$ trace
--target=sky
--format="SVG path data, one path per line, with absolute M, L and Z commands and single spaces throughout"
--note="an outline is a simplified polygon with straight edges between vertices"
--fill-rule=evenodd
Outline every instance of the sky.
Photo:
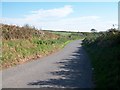
M 118 2 L 2 2 L 2 17 L 1 19 L 3 24 L 12 24 L 22 26 L 26 24 L 28 24 L 34 26 L 39 29 L 49 30 L 66 31 L 73 31 L 88 32 L 93 28 L 97 30 L 98 31 L 104 31 L 111 28 L 113 24 L 117 24 L 118 22 Z
M 120 0 L 0 0 L 3 2 L 118 2 Z

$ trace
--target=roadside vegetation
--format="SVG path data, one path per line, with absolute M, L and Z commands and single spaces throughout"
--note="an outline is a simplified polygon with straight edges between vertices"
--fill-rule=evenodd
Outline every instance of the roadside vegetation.
M 119 73 L 120 57 L 120 31 L 115 29 L 109 29 L 109 30 L 105 32 L 101 32 L 97 33 L 98 32 L 93 32 L 93 35 L 86 37 L 83 41 L 83 45 L 88 53 L 92 61 L 92 63 L 94 70 L 94 78 L 95 76 L 94 80 L 96 85 L 96 88 L 118 88 L 116 89 L 120 88 L 119 83 L 118 85 L 120 78 Z
M 108 31 L 104 32 L 96 32 L 96 30 L 95 29 L 91 29 L 92 33 L 90 32 L 72 32 L 60 31 L 40 30 L 37 29 L 33 26 L 25 25 L 21 27 L 19 26 L 11 25 L 1 24 L 2 28 L 0 32 L 2 31 L 2 42 L 0 45 L 2 48 L 2 54 L 0 63 L 2 64 L 1 68 L 8 68 L 22 63 L 27 62 L 31 60 L 35 60 L 44 56 L 48 55 L 57 51 L 64 47 L 65 45 L 74 40 L 83 39 L 83 47 L 85 48 L 89 55 L 91 59 L 92 65 L 94 69 L 93 71 L 94 73 L 94 79 L 96 87 L 97 88 L 120 88 L 118 82 L 119 84 L 119 75 L 120 55 L 120 31 L 115 29 L 109 29 Z
M 62 48 L 68 43 L 73 40 L 80 39 L 84 37 L 77 34 L 78 33 L 72 34 L 63 34 L 63 32 L 59 32 L 53 33 L 49 31 L 41 30 L 36 29 L 34 26 L 25 25 L 21 27 L 13 25 L 10 25 L 2 24 L 2 56 L 1 58 L 2 68 L 6 68 L 20 64 L 31 60 L 36 60 L 36 58 L 40 58 L 42 57 L 50 54 L 61 49 Z M 69 32 L 64 32 L 67 33 Z M 55 34 L 58 33 L 60 34 Z

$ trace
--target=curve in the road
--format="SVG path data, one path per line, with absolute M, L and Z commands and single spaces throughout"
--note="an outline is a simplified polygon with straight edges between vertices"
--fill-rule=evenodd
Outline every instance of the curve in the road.
M 2 76 L 3 81 L 2 86 L 3 84 L 3 88 L 36 88 L 45 87 L 64 88 L 90 88 L 94 87 L 94 85 L 92 79 L 92 71 L 90 61 L 86 53 L 81 45 L 81 40 L 76 40 L 65 46 L 65 48 L 56 53 L 53 54 L 39 60 L 29 62 L 25 64 L 19 65 L 15 67 L 10 68 L 2 71 L 3 78 Z

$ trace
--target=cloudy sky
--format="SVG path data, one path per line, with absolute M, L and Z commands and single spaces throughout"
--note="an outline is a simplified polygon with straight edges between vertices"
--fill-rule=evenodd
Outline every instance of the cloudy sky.
M 11 24 L 21 25 L 28 24 L 33 25 L 37 28 L 39 28 L 53 30 L 77 31 L 81 31 L 86 32 L 93 28 L 99 31 L 104 31 L 112 27 L 112 24 L 117 24 L 118 22 L 118 3 L 116 2 L 3 2 L 2 5 L 2 23 Z

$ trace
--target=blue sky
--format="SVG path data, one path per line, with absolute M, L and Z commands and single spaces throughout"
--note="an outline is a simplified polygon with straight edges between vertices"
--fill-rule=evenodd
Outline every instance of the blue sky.
M 118 3 L 116 2 L 3 2 L 2 5 L 2 11 L 3 23 L 21 25 L 23 25 L 27 23 L 35 26 L 38 28 L 47 29 L 58 30 L 77 31 L 90 31 L 91 28 L 94 28 L 98 30 L 99 31 L 103 31 L 112 27 L 112 24 L 117 24 L 118 20 Z

